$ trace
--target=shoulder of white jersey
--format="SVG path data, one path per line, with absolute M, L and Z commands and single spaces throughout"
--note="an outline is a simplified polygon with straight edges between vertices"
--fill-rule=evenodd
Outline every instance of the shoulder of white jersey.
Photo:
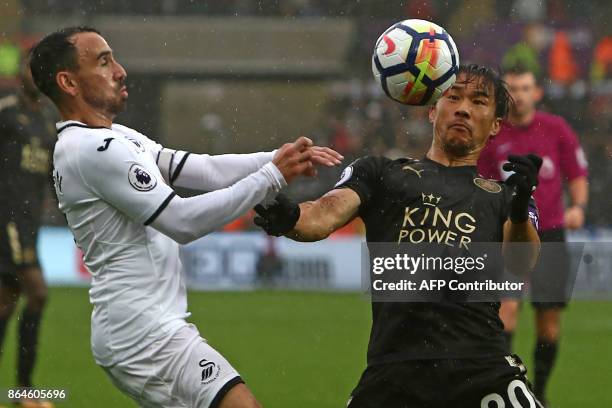
M 58 139 L 58 143 L 61 142 L 64 144 L 69 144 L 67 143 L 73 142 L 73 139 L 83 137 L 81 136 L 86 136 L 91 133 L 93 134 L 95 129 L 79 123 L 63 122 L 56 122 L 56 132 Z
M 134 143 L 136 141 L 141 143 L 146 149 L 155 151 L 156 152 L 164 148 L 159 143 L 151 139 L 147 136 L 141 133 L 134 129 L 124 125 L 113 123 L 112 129 L 119 132 Z
M 134 129 L 128 126 L 123 125 L 119 123 L 113 123 L 111 129 L 116 130 L 128 137 L 132 137 L 141 141 L 153 143 L 157 143 L 146 135 L 145 135 Z
M 99 160 L 103 158 L 91 153 L 96 153 L 98 148 L 106 144 L 105 139 L 112 138 L 112 130 L 105 128 L 95 128 L 76 122 L 70 122 L 66 123 L 60 122 L 57 129 L 58 133 L 58 138 L 54 148 L 53 160 L 55 168 L 60 168 L 64 167 L 64 172 L 69 167 L 74 169 L 79 174 L 83 168 L 95 168 L 99 166 Z
M 96 144 L 100 145 L 105 138 L 112 138 L 113 134 L 112 130 L 104 127 L 92 127 L 78 123 L 72 123 L 64 124 L 60 123 L 57 128 L 58 140 L 58 144 L 65 146 L 72 146 L 74 147 L 84 145 Z
M 111 129 L 118 132 L 126 137 L 131 138 L 133 138 L 140 141 L 150 140 L 149 138 L 134 129 L 124 125 L 116 123 L 112 123 Z
M 129 155 L 130 156 L 138 154 L 138 148 L 116 131 L 106 128 L 95 128 L 80 126 L 71 126 L 59 132 L 60 136 L 57 143 L 56 149 L 59 148 L 63 149 L 77 159 L 80 168 L 92 166 L 96 167 L 105 162 L 119 156 Z
M 91 134 L 92 135 L 97 135 L 101 134 L 105 132 L 111 131 L 111 129 L 101 126 L 90 126 L 79 122 L 73 121 L 68 121 L 66 122 L 59 122 L 56 124 L 58 136 L 63 137 L 68 135 L 73 136 L 79 136 Z
M 113 122 L 111 128 L 114 129 L 127 133 L 129 133 L 140 134 L 140 133 L 133 129 L 129 127 L 128 126 Z

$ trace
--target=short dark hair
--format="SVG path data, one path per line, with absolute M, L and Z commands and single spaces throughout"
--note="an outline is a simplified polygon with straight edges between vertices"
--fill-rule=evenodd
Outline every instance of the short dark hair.
M 74 34 L 89 32 L 100 34 L 100 32 L 93 28 L 85 26 L 77 26 L 73 27 L 66 27 L 47 35 L 30 50 L 30 68 L 34 82 L 40 91 L 57 104 L 62 93 L 57 85 L 56 78 L 57 73 L 63 70 L 75 71 L 79 69 L 76 48 L 71 38 Z
M 484 86 L 492 86 L 494 91 L 495 107 L 495 116 L 501 118 L 506 118 L 509 110 L 509 108 L 513 101 L 508 91 L 507 86 L 498 72 L 492 68 L 475 64 L 470 64 L 466 65 L 461 65 L 458 70 L 457 76 L 460 74 L 465 74 L 467 83 L 476 80 L 482 80 Z
M 540 83 L 542 78 L 534 71 L 523 64 L 518 64 L 505 68 L 502 72 L 502 77 L 509 75 L 517 75 L 532 74 L 535 80 L 536 84 Z

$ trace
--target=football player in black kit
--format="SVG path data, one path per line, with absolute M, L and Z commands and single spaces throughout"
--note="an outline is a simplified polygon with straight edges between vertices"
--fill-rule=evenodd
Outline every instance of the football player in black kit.
M 36 245 L 45 192 L 49 190 L 51 178 L 51 154 L 56 138 L 55 123 L 57 119 L 56 111 L 39 92 L 32 80 L 27 59 L 23 59 L 19 75 L 20 85 L 17 90 L 0 98 L 0 185 L 0 351 L 2 346 L 7 325 L 16 307 L 21 294 L 25 295 L 25 303 L 19 319 L 18 330 L 17 387 L 32 387 L 32 376 L 35 365 L 40 321 L 47 297 L 47 289 L 37 257 Z M 24 398 L 17 406 L 36 408 L 48 408 L 53 406 L 50 402 Z
M 298 241 L 315 241 L 323 239 L 359 215 L 365 223 L 367 244 L 382 242 L 410 242 L 411 232 L 418 228 L 428 233 L 419 236 L 445 236 L 439 247 L 463 247 L 470 242 L 498 242 L 507 268 L 523 273 L 532 269 L 538 257 L 537 211 L 531 201 L 541 161 L 536 155 L 510 156 L 503 168 L 514 173 L 504 185 L 480 178 L 475 167 L 478 156 L 488 139 L 499 131 L 502 118 L 507 114 L 510 98 L 500 75 L 485 67 L 470 65 L 460 67 L 456 82 L 430 109 L 429 118 L 433 126 L 433 142 L 423 160 L 405 159 L 392 160 L 382 157 L 363 157 L 347 167 L 335 188 L 316 201 L 295 204 L 283 196 L 277 197 L 276 202 L 266 208 L 258 206 L 255 222 L 271 235 L 284 235 Z M 456 302 L 443 300 L 436 302 L 372 302 L 373 321 L 368 350 L 368 365 L 350 399 L 348 408 L 438 408 L 461 407 L 488 408 L 541 406 L 532 393 L 525 375 L 527 370 L 516 355 L 507 355 L 497 302 Z M 447 217 L 462 217 L 451 222 L 435 224 L 424 212 L 427 204 L 436 206 Z M 516 246 L 506 243 L 522 242 L 520 256 L 516 256 Z

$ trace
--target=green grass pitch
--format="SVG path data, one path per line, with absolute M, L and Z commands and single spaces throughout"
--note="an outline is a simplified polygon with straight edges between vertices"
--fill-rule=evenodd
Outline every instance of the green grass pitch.
M 211 344 L 223 353 L 241 373 L 259 400 L 268 408 L 284 407 L 301 408 L 343 408 L 365 365 L 365 353 L 369 331 L 370 310 L 368 301 L 359 294 L 341 293 L 267 292 L 193 292 L 189 294 L 191 318 Z M 91 408 L 119 408 L 136 406 L 113 387 L 101 369 L 94 364 L 89 349 L 89 317 L 91 309 L 86 290 L 81 288 L 51 288 L 48 308 L 44 319 L 39 359 L 35 379 L 38 388 L 67 389 L 68 400 L 56 403 L 58 407 Z M 612 302 L 575 302 L 568 309 L 563 321 L 564 336 L 560 348 L 560 358 L 550 386 L 551 401 L 555 408 L 582 408 L 612 406 L 612 392 L 609 387 L 612 376 Z M 5 390 L 14 385 L 15 347 L 15 324 L 13 320 L 7 335 L 4 354 L 0 367 L 0 389 Z M 515 341 L 516 350 L 531 367 L 533 335 L 533 316 L 529 307 L 524 306 L 518 335 Z

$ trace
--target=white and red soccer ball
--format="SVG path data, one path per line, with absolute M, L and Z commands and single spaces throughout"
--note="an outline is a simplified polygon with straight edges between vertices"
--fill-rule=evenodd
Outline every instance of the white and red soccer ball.
M 432 104 L 454 83 L 459 66 L 459 56 L 456 45 L 450 35 L 441 27 L 429 21 L 414 19 L 402 21 L 393 25 L 378 38 L 372 59 L 372 69 L 374 76 L 388 97 L 403 104 L 414 105 L 425 105 Z

